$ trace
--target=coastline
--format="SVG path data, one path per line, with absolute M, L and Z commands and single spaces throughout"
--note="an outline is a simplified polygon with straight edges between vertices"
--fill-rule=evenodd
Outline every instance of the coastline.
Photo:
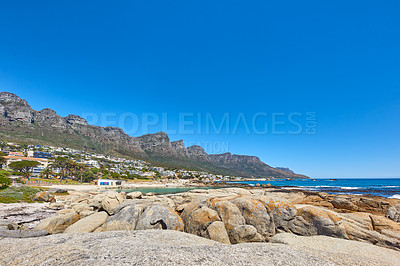
M 295 189 L 319 192 L 323 192 L 335 194 L 352 195 L 379 196 L 387 198 L 400 198 L 400 178 L 388 178 L 384 179 L 380 178 L 368 178 L 360 179 L 350 178 L 342 179 L 316 179 L 294 180 L 276 180 L 254 181 L 250 180 L 236 181 L 230 181 L 226 184 L 249 185 L 250 187 L 259 185 L 261 186 L 265 185 L 282 188 L 283 189 Z
M 182 191 L 197 188 L 239 187 L 245 187 L 250 189 L 255 188 L 272 188 L 284 190 L 296 190 L 300 192 L 320 192 L 339 195 L 375 197 L 379 197 L 396 199 L 400 199 L 400 179 L 393 177 L 391 185 L 382 185 L 378 186 L 374 184 L 370 184 L 364 187 L 360 186 L 356 187 L 352 185 L 340 184 L 343 180 L 347 181 L 353 179 L 338 179 L 334 180 L 322 179 L 314 181 L 307 180 L 308 184 L 300 180 L 248 180 L 235 181 L 209 182 L 194 182 L 186 180 L 163 181 L 143 182 L 130 182 L 118 187 L 102 187 L 91 184 L 58 184 L 46 185 L 40 186 L 46 189 L 55 189 L 74 190 L 84 192 L 104 192 L 110 190 L 114 190 L 130 192 L 138 190 L 139 191 L 153 192 L 161 194 L 163 189 L 181 188 Z M 364 179 L 367 180 L 377 180 L 381 181 L 381 179 Z M 320 181 L 330 184 L 319 184 Z M 153 187 L 156 191 L 150 191 Z M 178 193 L 178 190 L 171 193 Z M 355 178 L 354 181 L 360 181 Z

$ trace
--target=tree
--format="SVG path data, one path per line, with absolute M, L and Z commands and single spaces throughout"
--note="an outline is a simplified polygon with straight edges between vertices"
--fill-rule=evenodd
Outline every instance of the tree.
M 5 164 L 7 160 L 2 156 L 4 155 L 0 155 L 0 169 L 2 169 L 4 164 Z
M 54 169 L 59 169 L 61 173 L 60 182 L 61 182 L 65 175 L 65 173 L 69 166 L 71 160 L 68 159 L 64 157 L 60 157 L 60 156 L 55 158 L 53 163 L 51 164 L 51 168 Z
M 21 172 L 25 177 L 29 179 L 32 169 L 33 168 L 40 164 L 39 163 L 34 161 L 30 161 L 22 160 L 23 161 L 18 161 L 10 163 L 9 166 L 9 167 L 15 171 Z
M 5 188 L 9 186 L 11 184 L 11 180 L 8 178 L 10 175 L 10 173 L 4 170 L 0 170 L 0 186 L 1 188 Z
M 73 177 L 75 177 L 76 172 L 78 167 L 77 168 L 77 163 L 71 160 L 68 160 L 66 164 L 66 169 L 68 173 L 71 178 L 72 181 Z
M 119 179 L 120 178 L 120 174 L 113 172 L 112 174 L 111 172 L 111 177 L 114 179 Z
M 11 180 L 9 178 L 0 176 L 0 188 L 4 188 L 8 187 L 11 183 Z
M 50 167 L 46 167 L 41 173 L 41 175 L 47 179 L 48 179 L 50 175 L 54 175 L 54 173 Z
M 89 183 L 90 182 L 96 178 L 96 175 L 92 172 L 94 171 L 86 170 L 82 173 L 82 181 Z
M 83 172 L 86 168 L 86 167 L 85 165 L 81 163 L 77 163 L 76 166 L 80 173 L 80 182 L 83 183 Z

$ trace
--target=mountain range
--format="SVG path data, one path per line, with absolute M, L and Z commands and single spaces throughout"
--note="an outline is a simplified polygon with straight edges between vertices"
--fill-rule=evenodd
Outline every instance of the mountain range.
M 306 176 L 282 169 L 274 168 L 264 163 L 257 156 L 238 155 L 229 153 L 217 154 L 207 154 L 201 146 L 193 145 L 186 148 L 182 140 L 171 142 L 167 134 L 162 132 L 135 137 L 127 135 L 122 129 L 114 127 L 103 127 L 91 125 L 83 118 L 76 115 L 60 116 L 53 110 L 47 108 L 39 111 L 33 110 L 27 101 L 10 92 L 0 92 L 0 138 L 4 140 L 15 141 L 22 143 L 32 143 L 62 146 L 95 152 L 141 159 L 163 166 L 211 172 L 211 173 L 244 177 L 267 178 L 307 178 Z

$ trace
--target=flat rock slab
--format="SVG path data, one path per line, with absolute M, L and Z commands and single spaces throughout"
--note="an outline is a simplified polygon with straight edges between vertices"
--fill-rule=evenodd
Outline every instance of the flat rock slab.
M 53 215 L 57 212 L 54 210 L 47 209 L 48 203 L 16 203 L 4 204 L 0 203 L 0 225 L 6 225 L 12 223 L 23 225 L 23 229 L 29 229 L 33 228 L 43 220 Z
M 48 235 L 47 231 L 43 230 L 8 230 L 0 229 L 0 237 L 11 238 L 28 238 L 44 236 Z
M 61 234 L 29 239 L 14 239 L 8 238 L 0 239 L 2 250 L 0 254 L 0 265 L 18 265 L 22 264 L 37 265 L 71 265 L 190 265 L 308 265 L 397 265 L 400 260 L 400 253 L 396 251 L 361 242 L 339 239 L 323 236 L 301 237 L 286 233 L 277 235 L 273 238 L 277 243 L 249 243 L 234 245 L 225 245 L 214 241 L 178 231 L 160 230 L 145 230 L 141 231 L 117 231 L 97 233 L 69 234 Z
M 266 265 L 334 265 L 333 263 L 310 254 L 289 248 L 288 246 L 276 244 L 256 244 L 224 245 L 207 239 L 181 232 L 165 230 L 145 230 L 141 231 L 119 231 L 96 233 L 72 234 L 63 234 L 47 236 L 33 239 L 0 239 L 2 250 L 0 254 L 0 265 L 134 265 L 255 265 L 259 264 Z
M 303 249 L 312 254 L 317 256 L 334 262 L 340 265 L 400 265 L 400 252 L 390 249 L 381 247 L 367 243 L 336 238 L 325 236 L 298 236 L 288 233 L 281 233 L 272 237 L 271 242 L 286 244 L 295 249 Z

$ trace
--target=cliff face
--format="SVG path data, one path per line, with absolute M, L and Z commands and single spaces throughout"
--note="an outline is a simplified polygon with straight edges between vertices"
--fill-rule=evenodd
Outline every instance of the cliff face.
M 40 111 L 33 110 L 27 102 L 16 95 L 8 92 L 0 92 L 0 137 L 13 140 L 47 143 L 55 145 L 63 145 L 100 152 L 124 155 L 149 160 L 154 162 L 167 164 L 171 166 L 191 168 L 195 170 L 201 170 L 245 177 L 281 177 L 304 178 L 306 176 L 299 175 L 273 168 L 262 162 L 259 158 L 254 156 L 234 155 L 228 153 L 212 155 L 207 154 L 202 147 L 195 145 L 186 148 L 182 140 L 171 142 L 167 134 L 163 132 L 148 134 L 138 137 L 132 137 L 126 134 L 122 129 L 113 127 L 102 127 L 89 125 L 85 119 L 76 115 L 70 115 L 66 117 L 61 117 L 53 110 L 47 108 Z
M 2 115 L 6 120 L 13 121 L 20 121 L 28 124 L 33 122 L 34 112 L 28 103 L 14 94 L 4 92 L 6 93 L 0 93 L 0 108 Z
M 183 140 L 179 140 L 177 141 L 171 142 L 172 147 L 178 156 L 184 157 L 188 157 L 188 153 L 186 148 L 185 147 Z

